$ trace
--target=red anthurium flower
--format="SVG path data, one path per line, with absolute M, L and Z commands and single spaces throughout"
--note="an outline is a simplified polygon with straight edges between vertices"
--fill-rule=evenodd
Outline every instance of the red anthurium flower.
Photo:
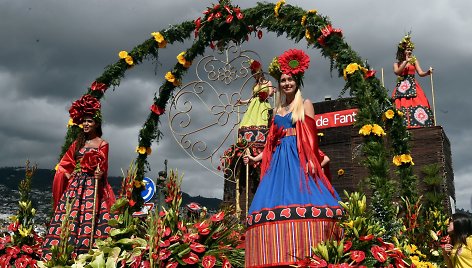
M 237 19 L 241 20 L 242 19 L 244 18 L 244 14 L 240 12 L 237 12 L 236 15 Z
M 166 236 L 169 236 L 171 233 L 171 231 L 170 227 L 166 227 L 165 230 L 164 234 L 162 235 Z
M 361 236 L 360 235 L 359 240 L 364 241 L 369 241 L 375 238 L 376 237 L 372 234 L 370 234 L 365 236 Z
M 208 235 L 210 233 L 210 229 L 209 228 L 205 228 L 203 229 L 199 229 L 199 233 L 202 235 Z
M 170 241 L 168 240 L 164 240 L 166 241 L 161 241 L 157 244 L 159 244 L 159 247 L 164 248 L 165 248 L 169 246 L 170 246 Z
M 186 231 L 187 229 L 183 222 L 181 221 L 179 221 L 177 225 L 178 229 L 182 231 Z
M 150 109 L 154 114 L 159 115 L 164 114 L 165 110 L 164 108 L 160 107 L 155 104 L 151 105 Z
M 228 23 L 228 24 L 232 22 L 233 20 L 233 15 L 228 15 L 226 18 L 226 23 Z
M 382 263 L 386 261 L 388 256 L 384 248 L 383 248 L 379 246 L 375 245 L 373 247 L 372 245 L 371 252 L 372 254 L 375 259 Z
M 168 240 L 172 243 L 180 240 L 181 236 L 178 235 L 174 235 L 170 237 L 169 238 Z
M 171 251 L 167 249 L 161 249 L 159 252 L 159 257 L 158 255 L 159 260 L 165 260 L 170 257 L 171 253 Z
M 199 230 L 204 229 L 209 227 L 209 224 L 207 222 L 203 221 L 201 222 L 193 224 L 195 225 L 193 226 Z
M 215 214 L 211 216 L 211 221 L 215 222 L 219 222 L 219 221 L 223 220 L 225 215 L 224 216 L 224 211 L 222 211 L 220 212 Z
M 220 232 L 216 232 L 212 234 L 212 239 L 216 240 L 217 239 L 221 237 L 221 233 Z
M 90 89 L 93 91 L 98 91 L 105 92 L 107 89 L 108 88 L 106 84 L 97 82 L 98 81 L 94 81 L 92 84 Z
M 203 257 L 202 262 L 202 266 L 205 268 L 211 268 L 215 266 L 216 261 L 216 257 L 211 255 L 207 255 Z
M 344 253 L 345 253 L 350 250 L 350 249 L 352 246 L 352 241 L 348 241 L 350 240 L 346 241 L 345 241 L 343 246 L 344 248 Z
M 21 248 L 22 251 L 28 254 L 32 254 L 33 253 L 33 249 L 29 246 L 27 245 L 23 245 Z
M 365 253 L 362 251 L 358 250 L 354 250 L 350 252 L 350 255 L 351 259 L 357 263 L 358 263 L 362 262 L 365 258 Z
M 206 248 L 205 246 L 199 243 L 194 242 L 190 244 L 190 246 L 191 250 L 192 250 L 197 253 L 201 253 L 205 252 Z
M 327 266 L 327 262 L 323 259 L 319 258 L 319 257 L 315 255 L 311 257 L 311 260 L 309 259 L 310 262 L 308 263 L 307 267 L 325 267 Z
M 228 259 L 224 259 L 222 263 L 222 268 L 231 268 L 232 266 Z
M 174 268 L 178 267 L 178 262 L 170 262 L 164 267 L 167 268 Z
M 194 21 L 197 31 L 201 26 L 201 17 L 197 18 L 195 21 L 195 23 Z
M 263 33 L 260 29 L 257 34 L 258 38 L 261 39 L 263 35 Z
M 224 7 L 226 11 L 230 14 L 232 14 L 232 10 L 228 7 L 230 6 L 225 5 Z
M 17 254 L 21 253 L 20 252 L 20 248 L 17 246 L 12 246 L 14 247 L 10 247 L 6 249 L 6 253 L 9 255 L 15 257 L 13 258 L 17 258 Z
M 16 232 L 17 231 L 19 226 L 19 222 L 17 221 L 10 223 L 8 227 L 8 230 L 12 232 Z
M 211 13 L 207 19 L 208 22 L 212 21 L 214 17 L 214 16 L 213 12 L 212 15 Z
M 217 12 L 215 15 L 215 18 L 221 18 L 222 16 L 221 12 Z
M 188 264 L 195 264 L 199 262 L 199 257 L 195 253 L 191 252 L 187 254 L 182 258 L 182 262 L 183 261 Z
M 220 5 L 218 4 L 214 6 L 213 9 L 216 10 L 220 8 Z

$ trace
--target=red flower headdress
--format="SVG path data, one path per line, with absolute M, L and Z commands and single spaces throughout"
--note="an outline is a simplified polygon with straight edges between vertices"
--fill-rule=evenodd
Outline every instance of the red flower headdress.
M 282 55 L 278 57 L 278 61 L 279 67 L 281 74 L 285 74 L 290 75 L 297 81 L 297 84 L 301 86 L 303 83 L 302 79 L 305 72 L 308 67 L 309 67 L 310 59 L 309 57 L 304 51 L 296 49 L 290 49 L 285 51 Z
M 250 68 L 252 73 L 257 73 L 261 71 L 261 67 L 262 67 L 260 62 L 256 60 L 250 60 L 250 64 L 251 63 L 249 68 Z
M 81 124 L 84 116 L 90 116 L 94 118 L 94 120 L 101 120 L 101 115 L 100 111 L 101 105 L 98 99 L 88 94 L 86 94 L 79 99 L 72 103 L 71 108 L 70 106 L 69 112 L 70 116 L 75 124 Z

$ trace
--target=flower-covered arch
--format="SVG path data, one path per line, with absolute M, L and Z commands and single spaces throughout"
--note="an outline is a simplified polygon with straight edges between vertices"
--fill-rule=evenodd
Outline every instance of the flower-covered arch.
M 394 210 L 390 201 L 396 191 L 389 177 L 389 162 L 393 159 L 393 163 L 398 166 L 401 188 L 400 195 L 405 196 L 414 201 L 417 195 L 413 186 L 415 180 L 411 166 L 413 162 L 409 154 L 410 150 L 408 144 L 409 136 L 400 113 L 392 106 L 386 90 L 375 76 L 375 71 L 370 69 L 367 63 L 345 42 L 341 30 L 333 27 L 329 18 L 320 14 L 315 10 L 306 11 L 298 7 L 285 4 L 284 0 L 275 3 L 259 3 L 254 7 L 242 10 L 227 0 L 220 0 L 219 3 L 207 8 L 199 18 L 166 28 L 150 34 L 150 38 L 135 47 L 130 51 L 121 51 L 117 62 L 108 66 L 103 73 L 91 84 L 86 93 L 99 99 L 103 97 L 109 87 L 119 86 L 121 80 L 129 68 L 139 64 L 146 58 L 152 57 L 157 59 L 167 46 L 189 39 L 194 38 L 192 46 L 176 56 L 176 62 L 173 68 L 164 74 L 165 80 L 154 97 L 149 113 L 139 133 L 137 149 L 137 178 L 142 180 L 147 164 L 147 157 L 151 152 L 152 141 L 158 142 L 161 136 L 161 132 L 158 127 L 160 118 L 164 113 L 169 100 L 173 92 L 181 83 L 183 77 L 196 58 L 204 54 L 205 48 L 224 49 L 230 40 L 234 40 L 238 43 L 248 42 L 254 36 L 262 38 L 262 29 L 281 35 L 296 42 L 306 40 L 309 47 L 319 49 L 324 57 L 331 58 L 331 70 L 337 70 L 339 76 L 343 77 L 347 81 L 342 94 L 348 90 L 359 110 L 356 123 L 360 130 L 359 134 L 365 137 L 362 152 L 366 155 L 365 164 L 369 171 L 369 183 L 373 191 L 372 207 L 380 221 L 387 224 L 393 216 Z M 63 153 L 74 140 L 79 130 L 78 126 L 70 124 L 63 147 Z M 136 209 L 142 204 L 140 183 L 136 183 L 131 198 Z M 389 135 L 392 146 L 391 151 L 384 146 L 383 135 Z

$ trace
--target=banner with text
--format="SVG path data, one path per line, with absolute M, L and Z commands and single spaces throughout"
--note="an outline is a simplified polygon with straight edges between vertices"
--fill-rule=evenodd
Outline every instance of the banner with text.
M 343 110 L 315 115 L 316 125 L 318 129 L 323 129 L 327 128 L 340 127 L 352 125 L 355 121 L 355 117 L 357 113 L 358 109 L 349 109 L 347 110 Z

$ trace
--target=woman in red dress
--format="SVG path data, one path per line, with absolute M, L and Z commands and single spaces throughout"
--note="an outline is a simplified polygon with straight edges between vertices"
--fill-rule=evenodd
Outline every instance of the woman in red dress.
M 398 45 L 396 60 L 397 59 L 393 66 L 394 73 L 398 76 L 396 88 L 394 89 L 393 96 L 397 109 L 400 109 L 404 114 L 405 121 L 407 128 L 413 128 L 434 126 L 435 122 L 433 116 L 427 97 L 415 77 L 415 73 L 422 77 L 432 74 L 433 69 L 430 67 L 428 71 L 423 71 L 418 60 L 411 54 L 414 48 L 414 44 L 411 40 L 411 36 L 407 34 Z
M 51 260 L 51 248 L 60 244 L 61 226 L 66 219 L 66 211 L 67 203 L 70 202 L 69 233 L 68 243 L 74 246 L 73 256 L 88 252 L 93 232 L 93 241 L 106 238 L 110 229 L 107 222 L 111 218 L 110 209 L 115 200 L 114 194 L 107 180 L 108 158 L 109 144 L 102 138 L 100 103 L 97 99 L 89 95 L 84 95 L 82 98 L 73 103 L 69 111 L 74 124 L 82 125 L 82 131 L 59 162 L 53 183 L 53 198 L 54 214 L 48 227 L 43 246 L 43 259 Z M 95 193 L 95 189 L 98 189 L 97 194 L 96 207 L 93 206 Z

